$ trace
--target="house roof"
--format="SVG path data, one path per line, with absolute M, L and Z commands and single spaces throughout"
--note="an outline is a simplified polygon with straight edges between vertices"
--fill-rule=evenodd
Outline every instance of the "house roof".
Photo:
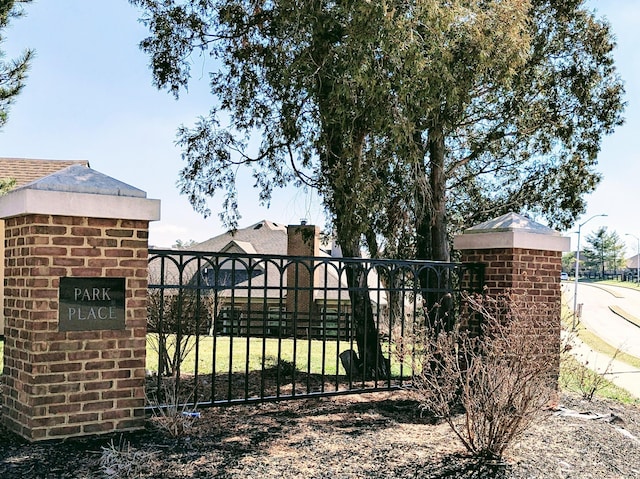
M 234 231 L 230 231 L 189 247 L 189 251 L 209 252 L 222 254 L 222 259 L 210 260 L 217 265 L 222 269 L 229 269 L 234 267 L 243 268 L 246 261 L 224 260 L 224 254 L 271 255 L 287 255 L 287 231 L 286 226 L 264 220 L 250 226 Z M 173 261 L 166 261 L 163 267 L 164 275 L 164 281 L 175 282 L 179 277 L 179 271 L 176 264 L 181 262 L 182 252 L 177 249 Z M 190 281 L 199 269 L 208 267 L 206 259 L 204 265 L 193 261 L 186 265 L 183 274 L 183 281 Z M 157 282 L 160 278 L 160 261 L 152 261 L 149 266 L 150 282 Z M 254 287 L 258 285 L 253 281 Z
M 81 165 L 89 168 L 89 162 L 86 160 L 55 160 L 37 159 L 15 158 L 0 158 L 0 178 L 7 179 L 16 179 L 16 187 L 19 187 L 59 171 L 73 165 Z
M 639 255 L 634 255 L 626 260 L 626 267 L 630 269 L 637 269 L 639 264 Z
M 264 273 L 236 283 L 234 296 L 238 298 L 245 297 L 249 287 L 261 290 L 264 297 L 279 298 L 287 284 L 287 276 L 284 264 L 276 260 L 248 259 L 252 255 L 264 255 L 287 256 L 288 241 L 287 226 L 263 220 L 247 227 L 213 237 L 201 243 L 189 247 L 188 251 L 213 252 L 219 253 L 215 258 L 203 259 L 203 263 L 191 262 L 184 267 L 183 281 L 190 281 L 196 274 L 199 268 L 203 270 L 214 265 L 220 271 L 233 269 L 242 270 L 250 265 L 251 270 Z M 346 273 L 342 272 L 340 280 L 335 269 L 320 263 L 315 265 L 321 277 L 326 277 L 328 290 L 324 293 L 317 289 L 313 293 L 317 299 L 322 293 L 326 299 L 337 299 L 337 289 L 339 282 L 346 286 Z M 160 270 L 164 271 L 165 281 L 175 282 L 179 276 L 177 264 L 181 262 L 181 252 L 177 251 L 172 261 L 166 261 L 163 266 L 156 260 L 150 263 L 150 280 L 153 284 L 160 279 Z M 246 258 L 225 258 L 226 254 L 250 255 Z M 321 251 L 321 256 L 330 257 L 327 253 Z
M 198 251 L 226 251 L 232 248 L 230 243 L 235 243 L 234 252 L 241 252 L 236 249 L 241 247 L 245 253 L 250 254 L 256 253 L 260 254 L 283 255 L 287 255 L 287 229 L 285 225 L 281 225 L 265 220 L 263 220 L 248 227 L 219 235 L 191 247 L 188 249 Z M 247 245 L 252 246 L 252 251 L 250 248 L 244 249 Z

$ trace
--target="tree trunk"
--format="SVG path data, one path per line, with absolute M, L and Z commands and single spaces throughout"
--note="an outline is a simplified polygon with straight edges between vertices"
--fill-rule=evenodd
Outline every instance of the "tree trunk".
M 434 128 L 430 129 L 428 137 L 428 144 L 430 163 L 430 182 L 432 198 L 431 235 L 431 246 L 432 260 L 439 261 L 450 261 L 450 255 L 447 231 L 446 208 L 446 186 L 445 163 L 445 147 L 443 130 L 441 125 L 436 125 Z
M 358 194 L 352 181 L 356 177 L 368 128 L 359 118 L 347 125 L 342 121 L 344 105 L 337 103 L 334 92 L 335 80 L 332 76 L 323 76 L 323 70 L 319 69 L 315 81 L 315 93 L 322 125 L 320 163 L 324 173 L 327 207 L 334 216 L 334 223 L 338 242 L 341 246 L 344 257 L 361 258 L 360 243 L 363 229 L 361 218 L 354 217 L 353 205 L 354 199 Z M 365 378 L 389 378 L 389 362 L 383 355 L 368 289 L 367 272 L 360 263 L 352 263 L 347 268 L 347 279 L 351 303 L 352 321 L 355 330 L 359 356 L 357 360 L 360 371 Z M 333 42 L 338 42 L 343 32 L 332 22 L 319 22 L 314 31 L 312 46 L 312 56 L 316 65 L 322 65 L 326 60 Z
M 416 203 L 417 259 L 450 262 L 450 254 L 447 230 L 446 202 L 445 145 L 442 125 L 436 125 L 429 129 L 426 150 L 428 157 L 429 171 L 423 162 L 418 169 Z M 445 272 L 438 273 L 431 269 L 426 269 L 419 275 L 425 303 L 426 315 L 429 319 L 431 327 L 438 331 L 442 329 L 449 330 L 452 326 L 450 314 L 451 308 L 451 298 L 443 293 L 434 289 L 447 285 L 450 279 Z
M 370 297 L 367 279 L 368 271 L 358 261 L 347 265 L 346 271 L 351 303 L 352 322 L 355 328 L 356 341 L 358 348 L 358 368 L 363 377 L 367 379 L 388 379 L 390 375 L 390 362 L 383 353 Z M 359 249 L 355 250 L 353 243 L 349 245 L 341 245 L 344 256 L 357 258 L 361 256 Z
M 427 152 L 425 146 L 422 141 L 422 131 L 416 131 L 413 138 L 420 155 L 420 161 L 416 162 L 414 184 L 416 189 L 414 195 L 416 226 L 416 259 L 431 260 L 431 218 L 432 204 L 431 200 L 432 196 L 431 187 L 428 181 L 428 174 L 426 166 L 426 156 Z
M 424 161 L 416 166 L 416 178 L 414 179 L 416 186 L 415 202 L 416 208 L 417 258 L 435 261 L 450 261 L 450 252 L 447 231 L 446 200 L 445 146 L 443 129 L 441 125 L 436 125 L 429 130 L 426 149 L 418 142 L 419 148 L 424 149 L 424 154 L 428 153 L 428 169 Z M 415 133 L 414 141 L 421 142 L 421 134 Z

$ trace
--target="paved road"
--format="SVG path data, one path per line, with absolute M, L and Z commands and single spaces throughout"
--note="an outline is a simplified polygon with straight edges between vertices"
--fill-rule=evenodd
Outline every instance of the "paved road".
M 611 286 L 598 286 L 580 283 L 578 287 L 577 304 L 582 303 L 582 322 L 585 326 L 611 345 L 640 358 L 640 327 L 633 325 L 611 311 L 609 306 L 617 306 L 635 317 L 640 319 L 640 290 L 633 290 L 626 288 Z M 619 386 L 625 389 L 640 399 L 640 370 L 619 361 L 613 361 L 608 357 L 600 353 L 595 352 L 583 344 L 576 344 L 574 353 L 579 360 L 586 362 L 589 367 L 599 372 L 609 371 L 606 377 Z M 562 282 L 563 300 L 568 302 L 569 308 L 572 312 L 574 298 L 573 294 L 574 284 Z
M 586 283 L 579 283 L 577 300 L 578 304 L 583 304 L 581 321 L 585 326 L 611 345 L 623 351 L 640 358 L 640 327 L 633 325 L 611 311 L 609 306 L 615 306 L 640 319 L 640 290 L 634 290 L 626 288 L 613 286 L 598 286 Z M 568 302 L 571 311 L 573 307 L 573 283 L 563 282 L 562 287 L 564 292 L 563 299 Z

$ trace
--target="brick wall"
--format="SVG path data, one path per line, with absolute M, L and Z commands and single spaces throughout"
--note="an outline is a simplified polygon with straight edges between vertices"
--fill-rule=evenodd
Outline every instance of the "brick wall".
M 40 440 L 136 429 L 144 426 L 144 402 L 148 221 L 108 219 L 44 215 L 27 215 L 5 219 L 5 296 L 6 340 L 5 345 L 3 422 L 11 429 L 30 440 Z M 58 296 L 60 277 L 103 277 L 126 278 L 125 329 L 58 332 Z
M 4 248 L 0 247 L 0 278 L 4 278 Z M 4 329 L 5 324 L 4 311 L 3 307 L 0 311 L 0 335 L 4 336 Z M 4 220 L 0 218 L 0 238 L 4 238 Z M 4 305 L 4 288 L 0 288 L 0 305 Z

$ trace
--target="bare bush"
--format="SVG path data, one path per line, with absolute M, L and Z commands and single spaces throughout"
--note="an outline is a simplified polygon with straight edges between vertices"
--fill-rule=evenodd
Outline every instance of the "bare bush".
M 152 413 L 151 422 L 162 431 L 175 438 L 190 435 L 194 422 L 201 415 L 196 411 L 197 404 L 188 405 L 192 395 L 185 397 L 180 393 L 179 382 L 173 379 L 167 379 L 161 383 L 161 390 L 156 392 L 156 394 L 147 397 L 147 402 L 151 407 Z
M 398 349 L 405 357 L 410 352 L 415 372 L 413 393 L 424 409 L 444 419 L 449 425 L 468 451 L 477 456 L 498 459 L 511 444 L 538 418 L 544 407 L 555 396 L 559 363 L 559 319 L 556 312 L 545 303 L 535 302 L 523 295 L 509 292 L 497 299 L 480 296 L 465 296 L 468 318 L 463 319 L 462 324 L 481 323 L 481 335 L 474 335 L 456 325 L 452 330 L 443 327 L 443 322 L 434 321 L 415 334 L 413 346 Z
M 611 373 L 613 362 L 621 351 L 618 348 L 614 353 L 613 357 L 609 358 L 604 366 L 592 363 L 593 360 L 581 353 L 574 352 L 573 343 L 580 340 L 573 338 L 573 335 L 568 335 L 567 346 L 564 350 L 561 365 L 561 383 L 563 387 L 580 393 L 585 400 L 592 401 L 595 394 L 603 390 L 608 387 L 610 383 L 605 376 Z
M 196 290 L 182 289 L 150 289 L 148 293 L 148 332 L 147 341 L 153 351 L 157 353 L 160 361 L 158 374 L 165 376 L 178 376 L 180 366 L 184 360 L 191 352 L 195 346 L 196 342 L 194 337 L 202 330 L 207 330 L 210 315 L 207 302 L 198 295 Z
M 102 451 L 100 459 L 100 465 L 104 476 L 109 479 L 118 479 L 142 477 L 143 473 L 147 472 L 152 466 L 155 461 L 155 454 L 151 452 L 143 451 L 132 448 L 129 442 L 121 439 L 117 444 L 112 440 L 107 447 L 102 447 Z

